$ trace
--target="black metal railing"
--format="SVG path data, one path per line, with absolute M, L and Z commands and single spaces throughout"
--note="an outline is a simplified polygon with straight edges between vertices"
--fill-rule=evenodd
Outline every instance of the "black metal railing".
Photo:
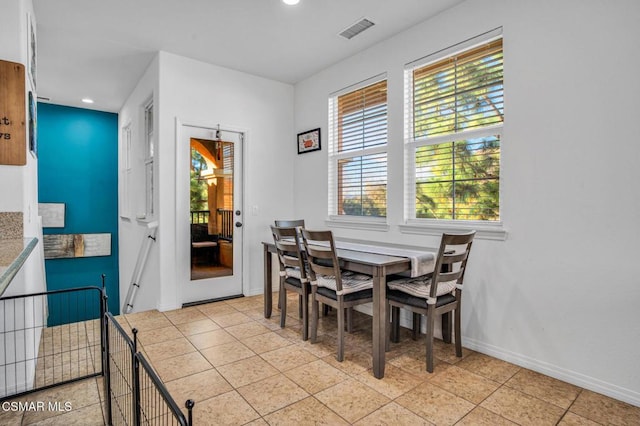
M 115 319 L 111 313 L 105 313 L 105 377 L 104 381 L 105 387 L 105 397 L 107 420 L 108 425 L 137 425 L 134 395 L 134 356 L 136 349 L 134 342 Z
M 188 411 L 188 420 L 168 392 L 160 379 L 141 353 L 137 352 L 137 330 L 132 328 L 132 338 L 127 334 L 123 328 L 110 313 L 105 313 L 105 336 L 107 360 L 105 366 L 105 375 L 106 411 L 109 425 L 171 425 L 192 426 L 192 410 L 195 403 L 189 399 L 185 404 Z
M 218 237 L 230 241 L 233 239 L 233 228 L 234 224 L 233 220 L 234 210 L 217 209 L 216 211 L 218 218 L 216 221 L 215 225 L 218 230 Z M 190 211 L 191 224 L 208 224 L 210 219 L 210 211 L 207 210 L 195 211 Z
M 219 238 L 231 241 L 233 238 L 233 210 L 228 210 L 218 209 L 217 212 L 220 217 L 220 223 L 221 225 L 220 227 Z
M 191 217 L 191 224 L 205 224 L 209 222 L 210 211 L 208 210 L 199 210 L 194 211 L 190 211 Z
M 96 376 L 103 375 L 103 321 L 106 304 L 106 297 L 102 288 L 96 287 L 82 287 L 5 297 L 0 298 L 0 335 L 4 348 L 3 353 L 0 357 L 0 401 L 45 389 Z
M 0 352 L 0 402 L 34 392 L 101 375 L 104 376 L 107 425 L 192 425 L 192 410 L 195 404 L 191 399 L 186 402 L 187 416 L 180 410 L 151 366 L 137 350 L 137 331 L 133 328 L 131 337 L 107 309 L 107 299 L 103 277 L 103 287 L 83 287 L 4 297 L 0 298 L 0 339 L 5 347 Z
M 182 412 L 175 402 L 170 396 L 158 376 L 141 353 L 135 353 L 135 360 L 136 370 L 137 374 L 136 381 L 139 385 L 137 398 L 138 402 L 139 424 L 144 425 L 174 425 L 187 426 L 192 425 L 192 409 L 194 405 L 193 400 L 187 400 L 185 406 L 188 410 L 188 419 L 186 419 Z

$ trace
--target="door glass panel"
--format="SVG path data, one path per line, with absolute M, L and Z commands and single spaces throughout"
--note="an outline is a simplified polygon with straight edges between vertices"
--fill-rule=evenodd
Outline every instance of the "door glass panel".
M 191 237 L 191 280 L 228 276 L 233 275 L 233 250 L 234 214 L 233 210 L 234 202 L 233 184 L 234 174 L 234 144 L 230 142 L 191 138 L 190 143 L 191 147 L 190 166 L 190 215 Z

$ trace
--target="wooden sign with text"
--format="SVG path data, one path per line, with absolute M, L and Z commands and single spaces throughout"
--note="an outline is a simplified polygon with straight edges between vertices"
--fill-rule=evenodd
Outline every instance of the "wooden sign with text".
M 0 60 L 0 165 L 26 165 L 26 108 L 25 85 L 25 68 L 22 64 Z

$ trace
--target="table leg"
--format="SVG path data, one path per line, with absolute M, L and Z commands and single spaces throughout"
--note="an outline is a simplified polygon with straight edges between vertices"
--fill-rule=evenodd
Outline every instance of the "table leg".
M 270 318 L 272 313 L 272 264 L 271 253 L 268 249 L 267 245 L 263 245 L 264 249 L 264 291 L 264 318 Z
M 386 317 L 385 311 L 386 307 L 386 278 L 384 268 L 380 267 L 374 269 L 373 282 L 373 301 L 372 305 L 373 315 L 373 328 L 372 332 L 373 352 L 373 371 L 374 377 L 380 379 L 384 377 L 385 361 Z

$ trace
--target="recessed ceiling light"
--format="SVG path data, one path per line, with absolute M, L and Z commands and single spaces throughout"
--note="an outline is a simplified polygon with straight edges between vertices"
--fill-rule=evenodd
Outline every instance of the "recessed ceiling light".
M 82 101 L 83 103 L 92 104 L 95 102 L 92 99 L 88 98 L 83 98 Z
M 299 0 L 282 0 L 283 2 L 284 3 L 288 5 L 295 5 L 299 3 Z

